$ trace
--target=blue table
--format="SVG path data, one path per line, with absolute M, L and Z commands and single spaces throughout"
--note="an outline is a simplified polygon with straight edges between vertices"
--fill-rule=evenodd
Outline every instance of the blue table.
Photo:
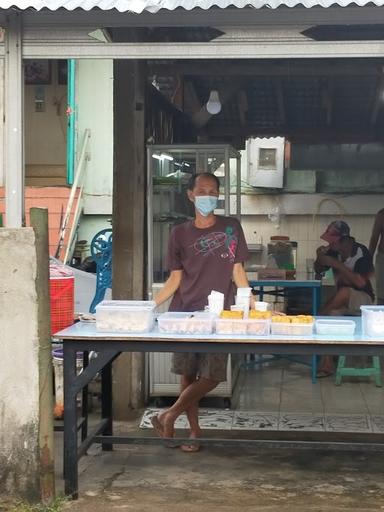
M 253 290 L 259 297 L 262 302 L 265 294 L 271 294 L 275 296 L 285 296 L 285 289 L 291 288 L 298 289 L 305 289 L 303 288 L 311 289 L 312 293 L 312 313 L 314 316 L 318 315 L 319 308 L 321 303 L 321 280 L 250 280 L 249 283 Z M 316 374 L 317 372 L 317 356 L 312 354 L 311 367 L 311 372 L 312 382 L 316 384 L 317 380 Z M 261 356 L 257 362 L 252 364 L 261 364 L 264 362 L 262 356 Z M 276 288 L 274 291 L 265 291 L 266 287 Z M 294 361 L 303 364 L 308 364 L 300 360 L 294 359 Z M 279 288 L 283 290 L 279 292 Z M 282 356 L 277 356 L 275 357 L 279 358 Z
M 304 288 L 311 289 L 312 293 L 312 313 L 315 317 L 318 313 L 321 301 L 321 280 L 250 280 L 249 284 L 262 301 L 265 294 L 270 294 L 284 296 L 284 292 L 275 291 L 280 288 L 283 290 L 290 288 Z M 276 288 L 273 292 L 265 291 L 266 287 Z

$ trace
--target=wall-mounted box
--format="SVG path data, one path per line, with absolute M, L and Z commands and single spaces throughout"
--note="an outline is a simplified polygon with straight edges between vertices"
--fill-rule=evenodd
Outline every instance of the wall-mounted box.
M 285 139 L 281 137 L 276 137 L 272 138 L 253 138 L 248 140 L 246 144 L 246 148 L 248 167 L 248 183 L 254 187 L 267 188 L 283 188 L 284 166 L 284 145 Z

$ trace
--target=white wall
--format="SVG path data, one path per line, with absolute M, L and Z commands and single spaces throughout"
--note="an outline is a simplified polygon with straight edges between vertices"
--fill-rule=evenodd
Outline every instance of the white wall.
M 325 230 L 327 226 L 330 222 L 339 217 L 330 215 L 320 215 L 313 219 L 313 217 L 308 215 L 292 215 L 282 217 L 279 229 L 270 221 L 266 215 L 251 216 L 243 216 L 241 221 L 248 244 L 259 242 L 258 236 L 262 236 L 263 243 L 266 247 L 271 235 L 288 235 L 292 241 L 298 241 L 297 260 L 297 269 L 299 273 L 305 274 L 307 258 L 315 258 L 316 252 L 316 248 L 325 243 L 321 241 L 320 236 Z M 351 234 L 361 243 L 368 245 L 374 219 L 374 216 L 370 215 L 345 215 L 341 217 L 351 226 Z
M 111 215 L 107 216 L 103 215 L 87 215 L 82 217 L 78 233 L 78 240 L 87 240 L 89 245 L 91 243 L 92 239 L 96 233 L 103 229 L 111 228 L 111 223 L 107 220 L 111 219 Z
M 0 232 L 0 266 L 2 273 L 0 291 L 0 324 L 1 328 L 0 357 L 0 493 L 21 495 L 27 498 L 36 498 L 38 494 L 38 424 L 39 402 L 38 349 L 37 297 L 35 284 L 36 272 L 36 255 L 34 243 L 34 233 L 31 228 L 13 229 L 2 228 Z
M 91 132 L 89 147 L 91 159 L 88 163 L 86 181 L 84 192 L 84 214 L 111 215 L 112 209 L 113 161 L 113 60 L 77 60 L 76 77 L 77 131 L 77 150 L 79 154 L 85 129 L 89 128 Z

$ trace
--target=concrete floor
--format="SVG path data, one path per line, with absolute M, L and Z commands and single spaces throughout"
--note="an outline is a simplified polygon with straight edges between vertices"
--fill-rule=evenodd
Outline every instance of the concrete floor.
M 65 506 L 67 510 L 78 512 L 124 511 L 147 512 L 195 512 L 203 510 L 211 512 L 243 511 L 276 512 L 283 510 L 295 512 L 331 512 L 351 511 L 368 512 L 384 510 L 384 466 L 382 453 L 368 452 L 340 452 L 281 449 L 203 447 L 200 453 L 186 454 L 179 449 L 172 449 L 161 446 L 117 446 L 113 452 L 103 452 L 95 445 L 80 462 L 80 499 Z M 247 372 L 241 375 L 238 392 L 234 399 L 238 409 L 301 412 L 341 412 L 361 414 L 384 414 L 382 390 L 367 382 L 350 382 L 336 388 L 331 379 L 325 379 L 315 386 L 310 383 L 307 367 L 277 363 L 259 370 Z M 62 435 L 57 433 L 58 490 L 62 489 L 61 469 Z M 141 414 L 128 423 L 116 423 L 116 431 L 136 431 Z M 209 435 L 224 436 L 225 432 L 215 431 Z M 244 432 L 235 435 L 245 436 Z
M 252 410 L 268 412 L 296 412 L 333 414 L 384 414 L 383 388 L 376 387 L 372 378 L 358 378 L 354 377 L 344 378 L 340 386 L 335 385 L 333 376 L 321 379 L 315 384 L 311 383 L 309 367 L 289 362 L 285 360 L 280 360 L 258 368 L 241 371 L 233 401 L 234 408 L 240 410 Z

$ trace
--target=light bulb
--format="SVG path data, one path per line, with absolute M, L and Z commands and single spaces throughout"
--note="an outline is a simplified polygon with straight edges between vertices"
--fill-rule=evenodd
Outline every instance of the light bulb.
M 209 99 L 206 105 L 206 109 L 210 114 L 214 115 L 218 114 L 221 110 L 221 104 L 218 92 L 217 90 L 212 90 L 210 93 Z

